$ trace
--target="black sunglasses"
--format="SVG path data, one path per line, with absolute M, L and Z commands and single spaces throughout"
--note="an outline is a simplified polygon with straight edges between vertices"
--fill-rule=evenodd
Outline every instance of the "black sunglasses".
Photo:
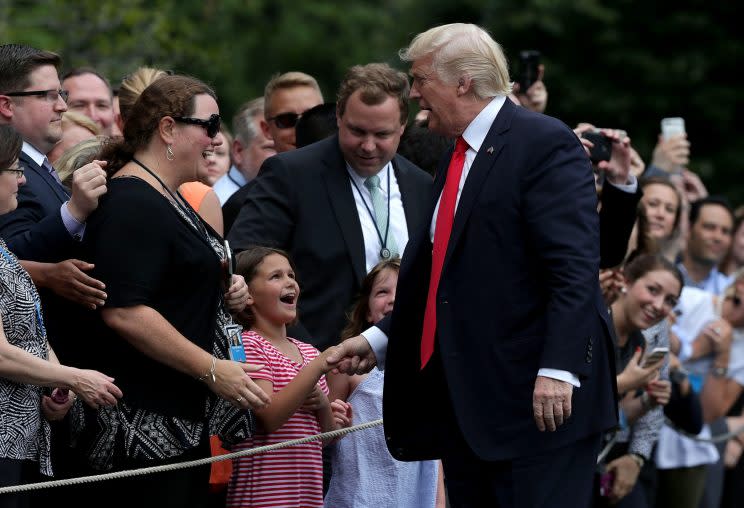
M 216 114 L 212 114 L 208 120 L 188 117 L 172 117 L 177 122 L 196 125 L 205 128 L 207 134 L 210 138 L 214 138 L 220 131 L 221 122 L 220 115 Z
M 273 117 L 267 118 L 267 121 L 274 121 L 277 127 L 281 129 L 286 129 L 295 127 L 302 114 L 298 114 L 293 112 L 288 112 L 286 113 L 281 113 Z
M 20 91 L 8 92 L 0 95 L 5 95 L 11 97 L 37 96 L 42 97 L 51 102 L 56 102 L 60 96 L 67 103 L 69 93 L 67 90 L 57 89 L 50 89 L 48 90 L 26 91 Z

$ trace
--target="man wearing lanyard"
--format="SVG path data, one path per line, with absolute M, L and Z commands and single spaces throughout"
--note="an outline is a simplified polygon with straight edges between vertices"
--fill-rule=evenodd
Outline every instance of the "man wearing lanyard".
M 344 342 L 330 359 L 343 372 L 361 372 L 377 362 L 386 369 L 383 406 L 387 444 L 393 456 L 400 460 L 442 459 L 451 507 L 590 507 L 593 479 L 601 432 L 616 424 L 613 346 L 609 335 L 608 318 L 597 280 L 600 258 L 597 201 L 590 163 L 574 133 L 560 121 L 522 108 L 506 99 L 511 90 L 506 59 L 499 45 L 479 26 L 459 23 L 437 27 L 418 35 L 400 56 L 413 64 L 411 96 L 429 113 L 429 129 L 457 140 L 454 150 L 440 164 L 423 226 L 413 231 L 402 261 L 393 312 L 374 327 Z
M 409 232 L 423 223 L 427 198 L 432 184 L 430 176 L 395 153 L 408 116 L 408 80 L 404 74 L 381 63 L 350 68 L 340 87 L 337 104 L 339 134 L 293 151 L 282 153 L 265 161 L 228 236 L 230 243 L 236 251 L 254 245 L 265 245 L 281 248 L 289 252 L 297 266 L 297 272 L 303 291 L 299 310 L 301 338 L 322 349 L 338 342 L 348 308 L 367 272 L 382 259 L 401 254 L 408 241 Z

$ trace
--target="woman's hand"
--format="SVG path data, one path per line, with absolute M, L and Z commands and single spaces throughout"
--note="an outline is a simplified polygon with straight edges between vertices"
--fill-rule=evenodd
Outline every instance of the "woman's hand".
M 233 274 L 231 284 L 224 296 L 228 310 L 233 314 L 237 314 L 243 311 L 245 307 L 249 293 L 248 287 L 243 276 Z
M 227 360 L 215 360 L 214 382 L 209 374 L 204 380 L 214 393 L 238 407 L 245 409 L 255 409 L 265 407 L 270 401 L 270 396 L 249 377 L 250 373 L 261 370 L 263 366 L 259 366 Z
M 653 364 L 645 368 L 641 366 L 642 349 L 639 346 L 625 368 L 617 377 L 617 388 L 619 393 L 622 394 L 626 392 L 644 387 L 651 381 L 657 377 L 664 361 L 663 357 Z
M 668 404 L 671 396 L 672 386 L 669 380 L 656 379 L 658 380 L 653 380 L 646 386 L 646 392 L 650 398 L 651 403 L 654 405 L 659 405 L 664 406 Z
M 612 493 L 611 498 L 616 501 L 621 499 L 630 493 L 636 483 L 640 471 L 640 467 L 637 461 L 629 455 L 624 455 L 607 464 L 607 471 L 614 472 L 614 481 L 612 487 Z
M 117 400 L 123 395 L 120 389 L 113 383 L 114 379 L 97 371 L 84 369 L 75 369 L 76 371 L 71 387 L 72 391 L 91 407 L 96 409 L 100 406 L 113 406 L 117 404 Z

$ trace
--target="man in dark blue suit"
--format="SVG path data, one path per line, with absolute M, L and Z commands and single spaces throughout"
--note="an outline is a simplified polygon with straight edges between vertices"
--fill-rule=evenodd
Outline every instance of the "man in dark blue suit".
M 602 432 L 616 424 L 615 375 L 607 313 L 599 288 L 599 219 L 591 166 L 576 135 L 560 121 L 517 106 L 506 98 L 511 88 L 505 58 L 499 45 L 483 30 L 475 25 L 453 24 L 434 28 L 417 36 L 400 57 L 412 63 L 412 96 L 429 115 L 429 129 L 458 140 L 456 146 L 439 167 L 424 226 L 414 231 L 403 259 L 393 313 L 373 328 L 345 342 L 336 357 L 340 371 L 363 371 L 376 362 L 385 364 L 384 419 L 389 450 L 399 460 L 442 458 L 451 506 L 550 507 L 561 506 L 582 507 L 591 505 L 594 468 Z

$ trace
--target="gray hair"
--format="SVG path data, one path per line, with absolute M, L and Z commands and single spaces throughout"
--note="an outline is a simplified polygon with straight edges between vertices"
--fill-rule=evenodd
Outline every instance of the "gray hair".
M 509 79 L 508 65 L 501 46 L 493 40 L 486 30 L 473 24 L 455 23 L 435 27 L 417 35 L 408 47 L 400 50 L 399 55 L 403 61 L 410 62 L 433 54 L 432 68 L 443 82 L 456 85 L 461 77 L 466 76 L 471 78 L 475 97 L 480 100 L 511 93 L 512 85 Z
M 242 104 L 233 117 L 232 123 L 233 133 L 236 139 L 240 141 L 242 145 L 247 146 L 256 138 L 259 133 L 259 128 L 254 120 L 255 118 L 264 114 L 264 97 L 259 97 Z

